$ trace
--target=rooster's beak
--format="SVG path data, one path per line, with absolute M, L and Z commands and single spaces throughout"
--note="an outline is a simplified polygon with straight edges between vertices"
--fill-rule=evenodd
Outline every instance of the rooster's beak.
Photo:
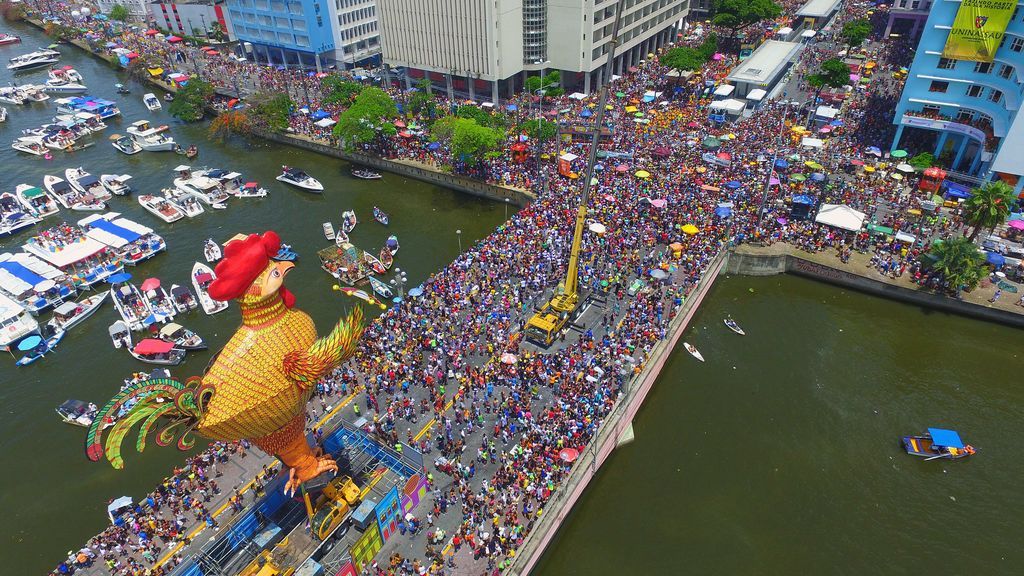
M 281 274 L 282 279 L 286 275 L 288 271 L 295 267 L 295 264 L 289 261 L 281 261 L 276 264 L 277 268 Z

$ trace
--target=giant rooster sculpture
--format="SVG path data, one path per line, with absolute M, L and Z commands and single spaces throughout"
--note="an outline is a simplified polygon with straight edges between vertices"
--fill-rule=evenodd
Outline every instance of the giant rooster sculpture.
M 120 453 L 121 442 L 136 424 L 141 424 L 136 446 L 141 453 L 150 432 L 157 428 L 156 443 L 165 446 L 176 438 L 179 449 L 186 450 L 194 444 L 192 432 L 217 441 L 250 440 L 267 453 L 277 456 L 291 471 L 285 490 L 293 493 L 301 483 L 338 468 L 330 457 L 315 454 L 305 439 L 305 407 L 314 390 L 316 381 L 351 355 L 363 330 L 361 311 L 357 308 L 324 338 L 317 339 L 314 323 L 308 315 L 292 308 L 295 298 L 282 284 L 293 263 L 273 260 L 280 248 L 280 239 L 274 231 L 260 235 L 238 236 L 224 247 L 224 260 L 217 265 L 209 293 L 212 298 L 223 301 L 238 300 L 243 322 L 202 377 L 191 377 L 183 383 L 172 379 L 149 379 L 124 389 L 106 405 L 93 422 L 86 440 L 88 458 L 96 462 L 104 455 L 117 470 L 125 465 Z M 103 427 L 117 419 L 103 442 Z

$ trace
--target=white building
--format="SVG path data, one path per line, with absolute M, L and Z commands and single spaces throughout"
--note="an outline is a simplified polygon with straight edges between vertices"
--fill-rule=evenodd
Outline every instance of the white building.
M 526 71 L 559 70 L 563 72 L 563 84 L 589 92 L 592 86 L 602 82 L 617 0 L 495 0 L 484 2 L 477 0 L 377 0 L 380 13 L 381 39 L 384 61 L 389 66 L 409 69 L 404 78 L 427 76 L 454 84 L 456 89 L 474 94 L 477 90 L 489 91 L 492 99 L 497 95 L 508 95 L 522 86 Z M 615 73 L 621 73 L 675 38 L 677 27 L 688 12 L 690 0 L 626 0 L 620 27 L 620 43 L 616 50 Z
M 117 5 L 121 5 L 128 9 L 128 11 L 134 21 L 146 21 L 149 17 L 149 12 L 147 4 L 147 0 L 96 0 L 97 7 L 102 14 L 109 14 L 112 8 Z
M 158 0 L 149 2 L 149 16 L 152 23 L 175 34 L 205 37 L 212 31 L 215 22 L 230 41 L 234 39 L 230 37 L 228 24 L 226 19 L 227 11 L 224 7 L 223 0 Z

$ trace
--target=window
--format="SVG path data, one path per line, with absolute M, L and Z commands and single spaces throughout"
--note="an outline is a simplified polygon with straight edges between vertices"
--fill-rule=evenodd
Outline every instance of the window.
M 956 117 L 957 122 L 965 123 L 969 123 L 973 121 L 974 117 L 973 111 L 967 110 L 959 110 Z
M 992 102 L 999 103 L 1002 98 L 1002 92 L 996 89 L 992 89 L 989 95 L 988 99 Z
M 983 87 L 976 85 L 971 85 L 967 88 L 966 95 L 969 97 L 977 98 L 981 96 L 983 91 Z
M 943 93 L 947 92 L 949 86 L 949 82 L 943 81 L 932 81 L 929 87 L 929 92 L 934 92 Z
M 958 60 L 947 58 L 940 58 L 937 67 L 940 69 L 954 69 Z
M 1005 64 L 1001 64 L 999 71 L 999 76 L 1005 79 L 1010 79 L 1013 74 L 1014 70 L 1013 66 Z
M 982 74 L 986 74 L 990 73 L 992 68 L 992 64 L 988 62 L 977 62 L 974 68 L 974 72 Z
M 1014 37 L 1011 43 L 1011 50 L 1017 52 L 1021 52 L 1024 48 L 1024 38 L 1018 37 Z
M 922 107 L 922 111 L 926 114 L 938 115 L 940 112 L 940 107 L 933 105 L 926 105 Z

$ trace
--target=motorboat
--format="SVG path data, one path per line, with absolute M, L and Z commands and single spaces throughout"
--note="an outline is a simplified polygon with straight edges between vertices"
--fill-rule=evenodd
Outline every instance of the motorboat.
M 8 116 L 8 112 L 6 108 L 1 106 L 0 107 L 0 123 L 2 123 L 6 121 Z
M 6 87 L 0 87 L 0 102 L 15 105 L 23 105 L 26 101 L 26 94 L 19 87 L 11 86 Z
M 123 320 L 117 320 L 108 327 L 108 334 L 115 349 L 126 347 L 130 348 L 132 344 L 131 339 L 131 334 Z
M 16 139 L 11 146 L 14 150 L 38 156 L 42 156 L 50 153 L 42 141 L 42 137 L 38 136 L 24 136 Z
M 342 213 L 342 229 L 346 234 L 350 234 L 354 229 L 358 222 L 356 215 L 354 211 L 349 210 Z
M 63 114 L 72 115 L 78 112 L 78 108 L 76 105 L 78 98 L 59 98 L 54 100 L 55 110 L 58 114 Z
M 958 433 L 953 430 L 934 428 L 928 428 L 927 433 L 921 436 L 905 436 L 901 438 L 901 444 L 907 453 L 914 456 L 924 457 L 928 460 L 943 459 L 961 459 L 973 455 L 976 451 L 973 447 L 964 443 Z
M 383 178 L 380 173 L 367 169 L 352 169 L 350 173 L 353 177 L 366 180 L 375 180 Z
M 63 422 L 69 424 L 89 428 L 92 424 L 98 412 L 98 407 L 94 404 L 78 400 L 69 399 L 55 409 Z
M 59 52 L 56 56 L 52 55 L 54 51 L 38 51 L 11 58 L 7 68 L 15 73 L 44 67 L 48 67 L 59 62 Z
M 72 122 L 87 129 L 91 133 L 97 133 L 106 129 L 107 126 L 99 115 L 91 112 L 78 111 L 73 113 L 61 114 L 54 118 L 55 121 L 67 121 Z
M 683 345 L 686 351 L 699 361 L 704 362 L 704 358 L 701 353 L 697 349 L 697 348 L 690 344 L 684 341 Z
M 93 294 L 77 302 L 66 302 L 54 308 L 53 316 L 47 324 L 56 329 L 61 329 L 67 331 L 84 321 L 99 309 L 107 298 L 109 291 L 104 291 L 99 293 Z
M 148 338 L 143 340 L 128 349 L 133 357 L 142 362 L 158 365 L 179 365 L 184 358 L 186 353 L 184 349 L 175 346 L 173 343 L 154 338 Z
M 261 198 L 267 196 L 268 192 L 265 188 L 260 187 L 257 182 L 247 182 L 234 191 L 234 196 L 238 198 Z M 228 192 L 231 193 L 232 191 L 229 187 Z
M 200 304 L 206 314 L 212 315 L 227 309 L 228 307 L 228 302 L 215 300 L 208 294 L 208 287 L 216 278 L 213 270 L 208 266 L 202 263 L 196 262 L 193 267 L 191 277 Z
M 71 66 L 62 66 L 64 67 L 51 69 L 48 73 L 48 80 L 56 82 L 73 83 L 84 83 L 84 77 Z
M 335 240 L 336 236 L 334 228 L 332 222 L 324 222 L 322 225 L 324 234 L 327 240 Z
M 134 266 L 151 258 L 167 248 L 165 240 L 150 228 L 121 216 L 121 213 L 109 212 L 105 214 L 94 214 L 78 220 L 77 224 L 87 237 L 108 247 L 109 251 L 119 257 L 123 264 Z
M 24 307 L 5 294 L 0 293 L 0 341 L 0 347 L 7 347 L 19 341 L 24 337 L 39 331 L 39 324 Z
M 184 213 L 165 198 L 153 195 L 143 194 L 136 197 L 141 206 L 162 220 L 168 223 L 174 222 L 184 217 Z
M 176 154 L 186 156 L 187 159 L 191 160 L 198 156 L 198 147 L 194 144 L 190 144 L 187 148 L 183 148 L 177 144 L 174 150 Z
M 213 239 L 207 239 L 204 243 L 204 254 L 205 258 L 208 263 L 214 263 L 220 260 L 223 256 L 221 247 Z
M 340 247 L 344 244 L 349 243 L 349 238 L 347 234 L 342 230 L 340 229 L 336 231 L 336 235 L 335 242 L 336 246 Z
M 282 165 L 282 174 L 276 177 L 276 180 L 292 185 L 311 192 L 320 193 L 324 190 L 323 185 L 317 180 L 299 169 Z
M 153 128 L 148 120 L 141 120 L 132 123 L 126 130 L 129 136 L 145 151 L 153 152 L 170 151 L 174 151 L 177 146 L 173 139 L 161 134 L 169 128 L 166 125 Z
M 207 345 L 201 337 L 194 332 L 176 323 L 169 323 L 161 328 L 157 335 L 158 339 L 172 343 L 185 350 L 199 350 L 206 349 Z
M 19 231 L 32 226 L 39 222 L 38 218 L 29 213 L 13 193 L 5 192 L 0 195 L 0 236 L 13 234 Z
M 18 36 L 5 33 L 0 33 L 0 46 L 9 45 L 22 42 Z
M 127 155 L 132 155 L 142 151 L 142 147 L 132 138 L 116 135 L 111 136 L 112 146 L 121 152 Z
M 392 255 L 392 256 L 396 255 L 400 247 L 399 245 L 397 236 L 391 234 L 386 241 L 385 246 Z
M 44 187 L 57 202 L 65 208 L 74 210 L 85 211 L 92 211 L 105 209 L 105 204 L 94 197 L 89 197 L 83 194 L 77 189 L 72 187 L 69 182 L 59 177 L 51 175 L 45 175 L 43 181 Z
M 41 141 L 44 146 L 52 150 L 58 150 L 67 151 L 73 148 L 77 137 L 71 130 L 65 129 L 61 129 L 49 132 L 41 136 Z
M 371 276 L 367 277 L 372 291 L 385 300 L 391 300 L 394 296 L 394 292 L 386 283 Z
M 170 293 L 173 304 L 178 313 L 183 314 L 196 309 L 199 305 L 191 291 L 188 287 L 175 284 L 171 286 Z
M 0 254 L 0 291 L 11 297 L 32 315 L 37 315 L 50 308 L 60 304 L 75 294 L 76 290 L 73 279 L 62 270 L 30 253 L 19 252 Z
M 162 105 L 159 99 L 152 93 L 146 93 L 143 97 L 143 102 L 146 107 L 149 111 L 156 111 L 161 109 Z
M 176 188 L 187 194 L 190 194 L 212 207 L 217 208 L 217 204 L 225 203 L 230 197 L 219 179 L 204 175 L 209 171 L 198 171 L 193 173 L 191 167 L 184 165 L 180 165 L 174 169 L 178 176 L 173 182 Z
M 56 201 L 44 190 L 39 187 L 26 184 L 18 184 L 15 189 L 15 193 L 20 203 L 34 216 L 40 219 L 55 214 L 59 211 L 59 207 Z
M 71 186 L 77 190 L 84 196 L 89 195 L 101 200 L 107 200 L 111 198 L 111 193 L 104 186 L 97 177 L 91 174 L 81 167 L 77 168 L 68 168 L 65 172 L 65 179 L 69 182 Z
M 187 217 L 192 218 L 203 214 L 205 211 L 202 205 L 194 195 L 184 192 L 177 188 L 171 187 L 162 189 L 165 198 L 182 212 Z
M 83 94 L 88 91 L 87 86 L 81 84 L 69 82 L 60 82 L 52 80 L 47 80 L 45 84 L 41 87 L 44 92 L 51 94 L 63 95 L 72 94 Z
M 126 281 L 119 283 L 112 283 L 110 293 L 115 307 L 125 324 L 131 331 L 143 331 L 148 324 L 152 324 L 151 318 L 152 312 L 138 288 L 132 283 Z
M 47 325 L 42 328 L 40 336 L 30 336 L 30 338 L 39 338 L 38 344 L 26 352 L 26 354 L 16 361 L 16 366 L 25 366 L 33 363 L 41 359 L 47 354 L 53 351 L 63 338 L 66 332 L 60 328 L 55 329 Z
M 161 285 L 160 280 L 156 278 L 148 278 L 141 284 L 141 295 L 152 315 L 151 319 L 157 322 L 164 323 L 173 319 L 176 314 L 176 310 L 170 297 Z
M 103 186 L 110 194 L 118 196 L 124 196 L 129 195 L 132 191 L 131 186 L 127 183 L 132 177 L 127 174 L 101 174 L 100 181 Z
M 50 99 L 50 97 L 44 90 L 44 86 L 28 85 L 22 85 L 21 88 L 25 95 L 26 102 L 44 102 Z
M 387 272 L 387 268 L 380 262 L 380 260 L 368 252 L 364 252 L 363 257 L 366 264 L 372 269 L 374 273 L 383 274 Z
M 741 327 L 730 317 L 726 317 L 723 321 L 726 326 L 731 330 L 736 333 L 740 335 L 745 335 L 745 333 Z
M 118 94 L 128 94 L 131 92 L 130 89 L 123 84 L 119 83 L 115 83 L 115 89 Z
M 374 219 L 386 227 L 389 223 L 389 217 L 384 211 L 379 208 L 375 206 L 373 209 L 373 213 Z

